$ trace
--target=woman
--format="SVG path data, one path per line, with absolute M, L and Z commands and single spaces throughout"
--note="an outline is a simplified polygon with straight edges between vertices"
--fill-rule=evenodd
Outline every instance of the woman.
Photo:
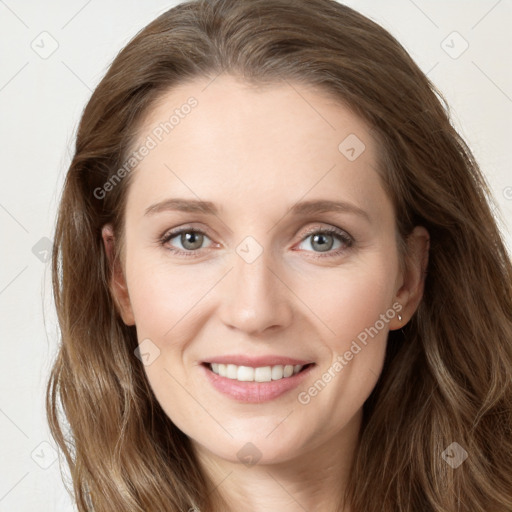
M 512 386 L 512 266 L 489 206 L 493 200 L 471 152 L 452 126 L 440 94 L 390 33 L 351 9 L 330 0 L 295 1 L 277 0 L 197 0 L 170 9 L 140 32 L 115 59 L 84 110 L 59 212 L 53 260 L 54 292 L 63 341 L 48 384 L 47 407 L 50 427 L 70 466 L 79 511 L 344 511 L 509 511 L 512 507 Z

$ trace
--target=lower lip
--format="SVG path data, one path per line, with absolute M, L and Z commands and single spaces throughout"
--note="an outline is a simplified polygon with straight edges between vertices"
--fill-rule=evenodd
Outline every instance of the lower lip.
M 199 365 L 213 387 L 225 395 L 233 399 L 241 402 L 256 403 L 260 403 L 272 400 L 297 387 L 308 375 L 316 364 L 312 364 L 305 369 L 298 373 L 278 380 L 266 382 L 243 382 L 221 376 L 215 373 L 205 364 Z

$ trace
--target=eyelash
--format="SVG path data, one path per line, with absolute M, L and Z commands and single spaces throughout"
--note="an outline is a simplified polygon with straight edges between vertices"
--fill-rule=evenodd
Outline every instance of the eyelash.
M 352 247 L 354 243 L 354 239 L 347 233 L 335 227 L 321 228 L 310 228 L 303 236 L 300 242 L 301 243 L 314 234 L 319 234 L 334 235 L 345 247 L 335 250 L 328 250 L 325 254 L 319 253 L 313 258 L 337 257 L 343 252 Z M 165 232 L 159 239 L 159 243 L 164 246 L 172 239 L 184 233 L 191 233 L 203 235 L 209 238 L 207 233 L 200 229 L 188 227 L 184 227 L 169 232 Z M 179 256 L 190 257 L 199 257 L 201 249 L 191 250 L 185 251 L 171 247 L 167 247 L 166 249 Z

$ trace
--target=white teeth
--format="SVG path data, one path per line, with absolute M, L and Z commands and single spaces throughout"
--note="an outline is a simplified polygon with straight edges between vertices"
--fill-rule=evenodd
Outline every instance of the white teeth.
M 283 366 L 281 365 L 275 365 L 277 366 L 273 366 L 271 370 L 271 376 L 272 380 L 278 380 L 282 378 L 283 378 Z
M 243 381 L 254 381 L 254 372 L 255 374 L 254 368 L 251 367 L 239 366 L 237 372 L 237 376 L 236 380 Z
M 237 377 L 237 366 L 233 364 L 229 364 L 227 365 L 226 366 L 226 374 L 225 376 L 231 379 L 236 379 Z
M 253 381 L 258 382 L 269 382 L 273 380 L 278 380 L 289 377 L 296 374 L 302 370 L 303 365 L 281 365 L 258 367 L 256 368 L 231 364 L 211 363 L 210 367 L 213 372 L 221 376 L 240 381 L 249 382 Z
M 269 366 L 265 366 L 267 367 L 257 367 L 254 371 L 254 380 L 257 382 L 270 382 L 272 379 L 271 371 L 271 367 Z

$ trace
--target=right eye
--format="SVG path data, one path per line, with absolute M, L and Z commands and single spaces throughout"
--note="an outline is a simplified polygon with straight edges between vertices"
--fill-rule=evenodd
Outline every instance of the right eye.
M 203 231 L 196 228 L 187 228 L 185 227 L 165 233 L 160 241 L 162 245 L 172 252 L 178 255 L 189 256 L 196 256 L 197 254 L 202 248 L 205 238 L 210 239 Z M 181 247 L 176 248 L 174 244 L 179 243 Z M 176 238 L 177 242 L 170 244 Z

